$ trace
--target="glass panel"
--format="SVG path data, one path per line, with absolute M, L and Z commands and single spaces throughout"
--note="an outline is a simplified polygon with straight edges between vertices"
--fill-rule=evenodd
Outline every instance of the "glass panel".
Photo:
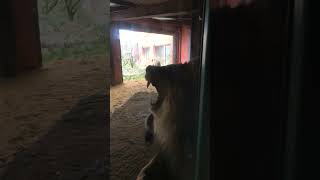
M 110 89 L 111 116 L 110 133 L 111 137 L 110 148 L 111 157 L 110 179 L 154 179 L 154 178 L 167 180 L 172 179 L 194 180 L 195 172 L 196 147 L 198 123 L 200 72 L 202 42 L 203 10 L 203 2 L 198 0 L 141 0 L 137 1 L 127 0 L 126 7 L 120 8 L 111 8 L 112 29 L 115 31 L 111 35 L 115 43 L 120 40 L 121 47 L 113 46 L 110 51 L 117 53 L 119 47 L 122 53 L 113 56 L 112 64 L 114 64 L 113 71 L 115 75 L 115 86 Z M 116 36 L 118 30 L 120 38 Z M 127 61 L 133 64 L 128 66 Z

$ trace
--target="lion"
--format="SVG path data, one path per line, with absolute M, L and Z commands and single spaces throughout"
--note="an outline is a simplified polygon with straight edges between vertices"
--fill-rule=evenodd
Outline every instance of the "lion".
M 146 73 L 145 78 L 147 82 L 147 88 L 150 84 L 156 88 L 158 95 L 157 100 L 151 103 L 150 114 L 146 121 L 146 129 L 150 136 L 159 146 L 159 151 L 151 160 L 140 172 L 137 177 L 137 180 L 157 180 L 155 179 L 168 180 L 172 179 L 179 180 L 187 180 L 193 178 L 193 169 L 195 154 L 195 136 L 197 108 L 198 103 L 197 93 L 199 69 L 199 64 L 197 60 L 184 64 L 175 64 L 164 66 L 148 66 L 146 69 Z

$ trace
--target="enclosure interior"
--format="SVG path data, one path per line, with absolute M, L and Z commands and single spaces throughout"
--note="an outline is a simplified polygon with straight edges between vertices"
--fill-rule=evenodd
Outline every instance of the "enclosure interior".
M 137 1 L 131 0 L 121 1 L 115 0 L 111 0 L 111 30 L 110 28 L 111 54 L 110 65 L 112 74 L 111 79 L 112 86 L 110 89 L 110 104 L 111 120 L 110 129 L 111 141 L 110 145 L 111 157 L 111 179 L 131 179 L 135 177 L 143 167 L 150 160 L 157 150 L 156 147 L 146 145 L 144 138 L 144 130 L 145 126 L 144 121 L 150 114 L 150 101 L 158 96 L 157 92 L 153 86 L 147 87 L 147 82 L 144 77 L 146 65 L 155 65 L 154 62 L 159 61 L 161 66 L 165 66 L 171 64 L 183 64 L 192 61 L 199 61 L 202 44 L 203 6 L 202 1 L 182 0 L 141 0 Z M 155 39 L 151 41 L 151 45 L 142 45 L 147 39 L 138 39 L 139 34 L 126 40 L 136 42 L 136 48 L 123 49 L 121 33 L 124 31 L 139 32 L 165 35 L 169 40 L 163 36 L 158 44 Z M 124 66 L 128 64 L 123 62 L 128 56 L 133 58 L 137 66 L 141 66 L 142 71 L 142 75 L 138 77 L 130 78 L 125 77 L 128 73 Z M 169 50 L 168 59 L 159 57 L 157 53 L 159 49 L 163 49 L 163 52 L 167 52 L 167 44 L 170 44 Z M 125 165 L 126 168 L 119 168 Z M 161 56 L 165 58 L 167 54 Z M 150 59 L 146 63 L 146 59 Z
M 94 166 L 97 173 L 100 166 L 100 177 L 106 179 L 108 175 L 105 167 L 108 166 L 108 139 L 109 99 L 109 66 L 106 36 L 108 27 L 109 11 L 108 5 L 105 0 L 64 1 L 30 0 L 32 1 L 4 0 L 0 8 L 1 20 L 4 24 L 0 35 L 3 46 L 1 46 L 0 77 L 0 180 L 28 179 L 37 180 L 57 178 L 74 179 L 81 179 L 81 176 L 88 176 L 86 169 Z M 74 18 L 68 15 L 69 2 L 73 4 Z M 46 12 L 46 3 L 52 3 L 52 8 L 50 12 Z

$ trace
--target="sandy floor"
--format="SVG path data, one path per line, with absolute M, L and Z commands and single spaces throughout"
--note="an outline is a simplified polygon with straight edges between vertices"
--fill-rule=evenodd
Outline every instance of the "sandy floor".
M 13 160 L 10 166 L 7 178 L 12 179 L 19 179 L 14 172 L 18 171 L 23 174 L 24 171 L 23 164 L 27 162 L 31 167 L 36 167 L 40 168 L 45 162 L 65 164 L 61 159 L 66 156 L 70 156 L 70 160 L 74 162 L 78 161 L 79 159 L 74 150 L 60 151 L 67 147 L 71 148 L 72 142 L 80 144 L 84 144 L 84 140 L 79 141 L 80 129 L 84 129 L 80 132 L 87 132 L 89 139 L 93 137 L 97 139 L 97 134 L 104 133 L 103 128 L 94 127 L 95 131 L 91 131 L 93 124 L 89 126 L 77 124 L 69 126 L 59 125 L 63 120 L 60 116 L 68 112 L 80 99 L 106 90 L 108 83 L 107 77 L 110 77 L 106 71 L 104 58 L 96 61 L 57 61 L 52 64 L 45 65 L 42 70 L 26 74 L 15 79 L 7 80 L 1 80 L 0 87 L 0 93 L 1 97 L 0 106 L 0 142 L 3 146 L 0 146 L 0 170 Z M 151 87 L 147 90 L 145 80 L 136 80 L 134 81 L 126 81 L 124 84 L 112 87 L 110 91 L 110 109 L 111 113 L 110 130 L 110 179 L 117 180 L 133 180 L 141 169 L 150 159 L 154 155 L 155 147 L 146 145 L 144 141 L 144 119 L 149 113 L 148 109 L 151 97 L 155 95 L 155 89 Z M 39 175 L 35 168 L 28 170 L 30 177 L 37 177 L 44 176 L 52 172 L 54 177 L 60 174 L 55 165 L 50 164 L 50 171 L 46 171 Z M 87 116 L 86 111 L 80 108 L 79 115 L 75 117 L 77 120 L 79 116 Z M 66 164 L 65 166 L 68 168 L 82 169 L 81 168 Z M 76 171 L 82 178 L 84 171 L 82 170 Z M 41 154 L 34 157 L 35 152 Z M 106 126 L 106 132 L 110 128 Z M 97 145 L 102 143 L 98 140 Z M 97 151 L 91 155 L 98 154 Z M 92 133 L 97 131 L 97 128 L 99 133 Z M 68 138 L 63 138 L 65 134 Z M 37 143 L 33 143 L 39 140 L 41 140 Z M 92 157 L 92 160 L 98 157 Z M 93 149 L 84 151 L 88 152 Z M 17 153 L 18 157 L 14 157 Z M 75 156 L 72 160 L 72 155 Z
M 110 97 L 110 110 L 111 114 L 110 131 L 110 161 L 111 165 L 110 174 L 110 179 L 115 180 L 134 180 L 143 166 L 146 165 L 151 158 L 155 154 L 156 147 L 146 145 L 144 141 L 144 120 L 149 114 L 150 98 L 156 95 L 153 87 L 146 88 L 146 84 L 145 80 L 136 80 L 134 81 L 126 81 L 124 84 L 111 88 Z
M 69 111 L 79 99 L 102 91 L 109 92 L 108 88 L 110 73 L 108 75 L 106 57 L 93 57 L 92 59 L 80 60 L 59 60 L 46 65 L 40 70 L 23 74 L 17 78 L 11 79 L 0 79 L 0 161 L 0 170 L 8 164 L 12 159 L 16 153 L 27 148 L 31 144 L 47 133 L 50 128 L 54 126 L 63 114 Z
M 8 164 L 4 171 L 0 176 L 0 180 L 109 180 L 108 170 L 110 166 L 109 159 L 109 149 L 106 148 L 109 141 L 109 123 L 105 123 L 109 116 L 109 97 L 105 95 L 105 91 L 91 96 L 80 99 L 77 104 L 73 106 L 71 110 L 62 116 L 60 120 L 52 127 L 50 128 L 49 132 L 25 150 L 17 153 L 13 161 Z
M 155 88 L 151 86 L 150 85 L 148 89 L 146 86 L 147 86 L 147 82 L 143 79 L 139 79 L 141 80 L 135 80 L 123 81 L 125 82 L 121 84 L 116 86 L 112 86 L 110 89 L 110 113 L 112 114 L 116 109 L 120 107 L 127 101 L 128 101 L 131 96 L 138 92 L 149 92 L 147 93 L 155 92 Z

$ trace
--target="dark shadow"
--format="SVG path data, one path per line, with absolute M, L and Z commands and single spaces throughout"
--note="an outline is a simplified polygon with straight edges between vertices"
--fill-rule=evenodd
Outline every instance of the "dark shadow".
M 139 172 L 151 159 L 154 154 L 157 147 L 154 145 L 151 146 L 145 142 L 144 133 L 144 120 L 149 116 L 150 112 L 149 110 L 150 106 L 150 99 L 152 96 L 156 96 L 156 93 L 139 92 L 131 96 L 129 100 L 125 102 L 122 106 L 115 110 L 111 116 L 110 123 L 110 161 L 111 165 L 110 172 L 110 179 L 115 180 L 121 179 L 122 180 L 131 180 L 136 178 Z
M 7 167 L 1 180 L 106 180 L 109 176 L 108 172 L 109 164 L 109 97 L 101 93 L 80 100 L 67 114 L 63 115 L 60 121 L 43 137 L 38 141 L 32 145 L 27 150 L 17 153 L 15 158 Z

